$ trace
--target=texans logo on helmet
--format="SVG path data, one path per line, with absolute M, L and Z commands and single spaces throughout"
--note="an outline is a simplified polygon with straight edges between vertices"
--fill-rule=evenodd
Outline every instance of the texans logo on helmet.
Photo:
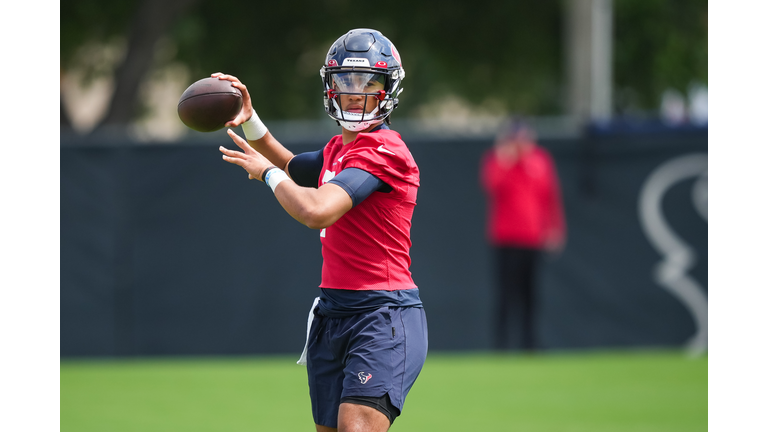
M 358 375 L 359 378 L 362 384 L 366 384 L 368 381 L 372 376 L 372 374 L 363 372 L 359 372 Z

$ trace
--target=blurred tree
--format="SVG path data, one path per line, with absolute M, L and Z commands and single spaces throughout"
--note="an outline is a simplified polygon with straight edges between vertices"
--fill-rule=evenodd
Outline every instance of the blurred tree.
M 334 40 L 352 28 L 367 27 L 380 30 L 395 43 L 402 56 L 407 75 L 401 105 L 394 115 L 407 116 L 415 112 L 418 107 L 441 100 L 445 96 L 456 95 L 474 104 L 480 104 L 491 100 L 504 107 L 533 114 L 551 114 L 559 111 L 561 78 L 560 73 L 560 9 L 557 2 L 500 2 L 489 0 L 464 1 L 448 0 L 436 3 L 395 0 L 370 7 L 351 0 L 334 0 L 276 3 L 269 6 L 238 0 L 226 8 L 204 1 L 177 26 L 174 38 L 179 44 L 179 58 L 191 67 L 193 76 L 204 76 L 213 71 L 224 71 L 237 75 L 247 84 L 265 118 L 309 118 L 322 116 L 320 97 L 322 90 L 318 73 L 328 48 Z
M 82 69 L 86 84 L 97 76 L 113 72 L 103 67 L 103 62 L 85 61 L 80 54 L 83 47 L 98 41 L 102 43 L 116 42 L 125 34 L 133 6 L 133 2 L 129 0 L 115 0 L 108 2 L 93 0 L 68 0 L 60 3 L 60 38 L 61 74 L 64 75 L 69 70 L 76 68 Z M 63 97 L 60 97 L 60 123 L 62 127 L 72 128 L 72 121 L 63 103 Z
M 191 5 L 198 0 L 143 0 L 139 4 L 133 17 L 128 33 L 127 53 L 115 73 L 116 81 L 115 90 L 106 116 L 100 125 L 116 125 L 125 124 L 132 120 L 137 109 L 138 102 L 137 97 L 141 82 L 152 66 L 157 42 L 167 33 L 174 22 Z
M 474 107 L 533 115 L 547 115 L 563 113 L 563 49 L 562 0 L 541 2 L 476 0 L 446 0 L 436 3 L 399 0 L 367 5 L 353 0 L 297 0 L 289 2 L 260 2 L 234 0 L 224 3 L 189 0 L 114 0 L 108 3 L 94 0 L 64 0 L 61 4 L 61 69 L 73 68 L 78 47 L 92 41 L 124 40 L 126 57 L 116 72 L 115 93 L 105 123 L 124 123 L 140 114 L 138 85 L 152 66 L 152 47 L 165 34 L 175 46 L 175 60 L 186 65 L 195 81 L 217 71 L 234 74 L 247 84 L 261 116 L 266 119 L 307 119 L 323 117 L 319 71 L 330 43 L 352 28 L 369 27 L 382 31 L 399 47 L 407 74 L 401 104 L 394 117 L 427 115 L 444 101 L 456 97 Z M 637 103 L 644 107 L 654 106 L 660 91 L 668 85 L 684 85 L 693 78 L 706 78 L 706 1 L 616 0 L 616 85 L 638 93 Z
M 131 18 L 136 8 L 136 2 L 132 0 L 114 0 L 107 2 L 96 0 L 65 0 L 60 3 L 60 43 L 61 65 L 63 71 L 78 66 L 78 49 L 87 44 L 96 41 L 107 42 L 116 40 L 126 35 Z M 98 71 L 90 71 L 95 74 Z
M 708 73 L 708 4 L 706 0 L 618 0 L 614 2 L 615 24 L 615 68 L 614 77 L 619 110 L 639 109 L 645 111 L 658 109 L 662 93 L 666 88 L 674 88 L 685 94 L 692 82 L 706 84 Z
M 491 101 L 496 107 L 536 114 L 556 113 L 560 108 L 560 14 L 557 2 L 497 2 L 489 0 L 465 1 L 449 0 L 436 4 L 396 0 L 370 8 L 350 0 L 297 1 L 261 3 L 242 0 L 233 0 L 225 5 L 213 2 L 197 2 L 167 31 L 176 46 L 176 59 L 187 65 L 196 80 L 219 70 L 236 75 L 247 84 L 264 118 L 318 118 L 324 115 L 320 104 L 321 85 L 318 73 L 329 45 L 350 28 L 369 27 L 380 30 L 397 44 L 408 73 L 401 105 L 396 115 L 407 116 L 446 97 L 457 96 L 476 106 Z M 116 90 L 105 123 L 120 123 L 139 112 L 134 102 L 138 95 L 137 86 L 151 64 L 151 47 L 186 0 L 147 0 L 139 4 L 126 0 L 105 3 L 92 0 L 65 0 L 62 4 L 62 68 L 71 67 L 78 47 L 92 40 L 127 40 L 126 57 L 116 74 Z
M 61 45 L 62 69 L 81 67 L 85 69 L 84 77 L 88 80 L 105 73 L 114 73 L 115 81 L 115 89 L 110 101 L 108 110 L 100 126 L 111 125 L 124 125 L 134 119 L 139 108 L 138 103 L 140 84 L 153 65 L 156 43 L 170 31 L 171 26 L 196 0 L 143 0 L 139 2 L 127 0 L 117 0 L 110 2 L 102 2 L 91 0 L 64 1 L 61 7 Z M 126 41 L 125 53 L 116 69 L 105 67 L 104 62 L 92 61 L 77 56 L 79 47 L 95 42 L 104 44 L 117 43 L 122 39 Z M 70 122 L 66 115 L 62 115 L 61 123 L 67 126 Z

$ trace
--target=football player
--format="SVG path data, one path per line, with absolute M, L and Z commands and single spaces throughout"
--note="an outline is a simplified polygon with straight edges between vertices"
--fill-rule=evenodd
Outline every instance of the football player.
M 398 133 L 389 128 L 391 113 L 397 106 L 405 71 L 396 47 L 377 30 L 355 28 L 336 40 L 330 48 L 320 71 L 324 88 L 325 112 L 341 126 L 341 132 L 318 151 L 294 155 L 273 137 L 255 112 L 246 87 L 234 76 L 218 73 L 211 76 L 231 81 L 243 94 L 243 108 L 237 117 L 226 126 L 242 125 L 246 140 L 230 129 L 228 133 L 242 152 L 220 147 L 224 160 L 244 168 L 251 178 L 265 182 L 287 213 L 306 226 L 320 231 L 323 260 L 320 293 L 311 310 L 306 347 L 300 363 L 306 363 L 313 415 L 317 431 L 386 431 L 402 411 L 405 399 L 421 370 L 427 355 L 427 327 L 424 309 L 410 271 L 410 227 L 419 185 L 419 170 L 408 148 Z

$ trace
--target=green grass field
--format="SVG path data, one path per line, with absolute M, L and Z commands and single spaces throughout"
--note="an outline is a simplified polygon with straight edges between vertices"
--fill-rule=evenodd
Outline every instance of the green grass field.
M 692 359 L 680 352 L 650 351 L 646 352 L 604 352 L 541 354 L 535 356 L 484 354 L 430 354 L 423 370 L 408 398 L 403 413 L 390 430 L 399 432 L 412 431 L 639 432 L 707 431 L 708 362 L 707 357 Z M 305 367 L 296 365 L 294 357 L 256 357 L 248 358 L 162 359 L 80 361 L 62 360 L 60 372 L 60 423 L 62 432 L 181 431 L 313 431 Z

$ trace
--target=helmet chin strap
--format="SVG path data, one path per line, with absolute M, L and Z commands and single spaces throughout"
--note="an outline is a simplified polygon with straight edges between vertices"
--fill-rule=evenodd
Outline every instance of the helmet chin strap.
M 345 119 L 349 119 L 349 121 L 341 120 L 337 120 L 342 127 L 353 132 L 358 132 L 366 129 L 384 119 L 373 120 L 379 110 L 378 105 L 374 110 L 367 114 L 346 112 L 346 111 L 341 110 L 335 99 L 332 102 L 337 111 L 343 113 L 342 117 Z
M 347 122 L 339 120 L 339 124 L 345 129 L 354 132 L 359 132 L 366 129 L 372 125 L 379 123 L 381 120 L 372 121 L 356 122 Z

